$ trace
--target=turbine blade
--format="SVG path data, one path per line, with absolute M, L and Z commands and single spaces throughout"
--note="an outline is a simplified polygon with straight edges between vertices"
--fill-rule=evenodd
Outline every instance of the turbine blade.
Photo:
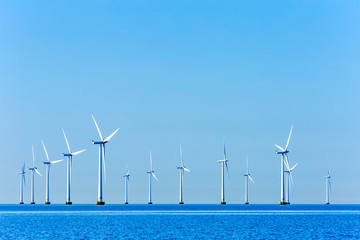
M 41 140 L 45 153 L 48 161 L 50 161 L 49 158 L 47 151 L 44 144 L 43 140 Z
M 286 167 L 289 172 L 290 172 L 290 169 L 288 159 L 287 154 L 284 154 L 284 157 L 285 161 L 284 162 Z
M 299 164 L 297 163 L 289 170 L 291 171 Z
M 119 129 L 119 128 L 116 130 L 103 141 L 108 141 L 116 134 Z
M 227 161 L 225 161 L 225 164 L 228 176 L 230 179 L 229 169 L 228 168 Z
M 276 147 L 280 149 L 280 150 L 284 152 L 285 150 L 279 146 L 275 144 Z
M 226 160 L 226 148 L 224 143 L 224 160 Z
M 34 163 L 35 160 L 34 155 L 34 147 L 32 145 L 32 149 L 33 161 L 33 168 L 35 166 Z
M 329 188 L 330 192 L 332 192 L 331 187 L 331 182 L 329 178 L 328 182 L 329 180 Z
M 103 138 L 99 128 L 95 119 L 93 115 L 91 115 L 95 124 L 98 131 L 100 137 L 103 142 Z
M 190 172 L 190 170 L 185 167 L 183 169 L 188 172 Z
M 248 169 L 248 156 L 246 154 L 246 159 L 247 169 L 246 173 L 247 171 L 247 176 L 249 172 Z
M 154 172 L 151 173 L 152 175 L 156 180 L 157 182 L 158 180 L 156 176 L 155 176 Z
M 150 171 L 154 170 L 153 169 L 152 164 L 152 155 L 150 150 Z
M 25 160 L 22 167 L 22 172 L 26 171 L 25 170 Z
M 25 175 L 23 173 L 22 177 L 22 181 L 23 180 L 25 187 L 26 185 Z
M 180 143 L 180 152 L 181 162 L 181 166 L 184 166 L 183 161 L 182 147 Z
M 73 156 L 77 155 L 87 150 L 85 149 L 72 153 Z
M 293 126 L 291 126 L 290 134 L 289 135 L 285 149 L 286 150 L 287 150 L 291 136 L 293 128 Z
M 36 169 L 35 168 L 36 173 L 40 175 L 41 176 L 43 175 Z
M 252 179 L 250 175 L 248 175 L 249 179 L 255 184 L 254 180 Z
M 62 127 L 62 130 L 64 137 L 66 141 L 67 147 L 70 154 L 71 152 L 70 147 L 64 130 Z
M 50 161 L 51 165 L 52 164 L 58 163 L 63 161 L 63 159 L 59 159 L 61 160 Z

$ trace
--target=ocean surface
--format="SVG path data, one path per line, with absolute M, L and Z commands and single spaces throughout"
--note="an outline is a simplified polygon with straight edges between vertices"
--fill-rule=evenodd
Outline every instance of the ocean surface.
M 0 205 L 0 239 L 360 239 L 360 205 L 289 205 L 285 206 L 275 205 L 192 205 L 135 205 L 107 205 L 103 206 L 89 205 L 45 205 L 41 204 L 33 205 Z

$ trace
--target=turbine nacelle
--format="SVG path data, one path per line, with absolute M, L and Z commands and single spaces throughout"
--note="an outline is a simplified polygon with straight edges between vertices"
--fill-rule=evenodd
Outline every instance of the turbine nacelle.
M 287 150 L 285 151 L 276 151 L 277 154 L 286 154 L 290 152 Z
M 96 141 L 92 140 L 93 144 L 105 144 L 109 142 L 107 141 Z

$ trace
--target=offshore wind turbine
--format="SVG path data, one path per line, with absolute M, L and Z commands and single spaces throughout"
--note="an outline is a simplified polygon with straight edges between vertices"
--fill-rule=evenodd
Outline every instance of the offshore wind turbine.
M 152 159 L 151 150 L 150 153 L 150 171 L 147 171 L 147 174 L 149 174 L 149 199 L 148 204 L 152 204 L 152 200 L 151 187 L 151 178 L 154 177 L 157 182 L 158 180 L 156 176 L 155 176 L 152 164 Z
M 276 151 L 277 154 L 281 154 L 281 196 L 280 205 L 286 205 L 287 203 L 285 197 L 285 171 L 284 166 L 286 166 L 287 170 L 291 169 L 289 167 L 287 153 L 289 153 L 288 148 L 289 143 L 291 136 L 293 127 L 292 125 L 285 149 L 275 144 L 275 146 L 281 151 Z M 289 172 L 290 176 L 291 178 L 291 172 Z
M 47 160 L 48 161 L 43 161 L 43 165 L 44 163 L 46 167 L 46 195 L 45 204 L 50 204 L 49 195 L 49 180 L 50 168 L 51 164 L 54 164 L 63 161 L 63 159 L 52 161 L 50 161 L 48 154 L 43 141 L 41 140 Z
M 190 170 L 186 168 L 183 162 L 182 148 L 180 144 L 180 154 L 181 166 L 179 166 L 176 168 L 180 170 L 180 189 L 179 204 L 184 204 L 183 199 L 183 179 L 184 171 L 190 172 Z
M 324 177 L 326 181 L 326 200 L 325 204 L 330 204 L 330 197 L 331 185 L 330 178 L 331 178 L 330 174 L 330 170 L 328 170 L 328 175 Z
M 128 204 L 128 183 L 130 175 L 128 169 L 127 170 L 127 171 L 125 175 L 123 176 L 125 180 L 125 204 Z
M 112 134 L 110 134 L 107 138 L 103 139 L 102 135 L 95 119 L 93 115 L 91 115 L 96 127 L 99 134 L 101 140 L 100 141 L 96 141 L 92 140 L 94 144 L 98 144 L 99 146 L 99 161 L 98 180 L 98 201 L 97 199 L 96 205 L 104 205 L 105 203 L 103 200 L 102 186 L 103 176 L 103 172 L 105 176 L 105 180 L 106 180 L 106 176 L 105 159 L 105 145 L 116 133 L 119 129 L 119 128 L 115 130 Z
M 226 152 L 225 143 L 224 146 L 224 159 L 216 161 L 219 163 L 221 163 L 221 200 L 220 204 L 224 205 L 226 204 L 225 197 L 225 188 L 224 183 L 225 167 L 227 171 L 229 176 L 227 161 L 228 163 L 228 159 L 226 157 Z
M 249 204 L 248 197 L 248 182 L 249 178 L 255 185 L 255 183 L 251 177 L 249 172 L 248 165 L 248 158 L 246 155 L 247 169 L 246 174 L 244 174 L 245 180 L 245 204 Z
M 24 204 L 23 199 L 23 185 L 26 185 L 25 178 L 25 161 L 22 167 L 20 172 L 18 172 L 18 173 L 20 177 L 20 200 L 19 204 Z
M 29 169 L 31 172 L 31 193 L 30 204 L 35 204 L 34 197 L 34 185 L 35 175 L 35 171 L 38 175 L 42 176 L 42 174 L 40 173 L 35 165 L 34 151 L 34 147 L 32 146 L 33 163 L 33 167 L 29 168 Z
M 62 153 L 64 154 L 62 155 L 67 157 L 67 195 L 65 204 L 67 205 L 71 205 L 72 204 L 70 195 L 71 181 L 72 163 L 72 157 L 81 153 L 85 151 L 86 149 L 81 150 L 76 152 L 71 152 L 71 151 L 65 132 L 63 128 L 62 131 L 65 139 L 68 150 L 68 153 Z
M 288 170 L 285 171 L 287 178 L 286 176 L 287 180 L 287 198 L 286 200 L 287 204 L 290 204 L 289 196 L 290 194 L 291 186 L 295 185 L 294 184 L 292 176 L 292 174 L 290 174 L 293 170 L 298 164 L 297 162 L 293 167 Z

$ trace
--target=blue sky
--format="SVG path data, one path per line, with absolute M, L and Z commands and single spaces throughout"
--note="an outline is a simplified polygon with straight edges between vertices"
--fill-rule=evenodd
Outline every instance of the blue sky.
M 292 165 L 299 161 L 299 165 L 294 171 L 294 187 L 290 196 L 293 203 L 323 203 L 325 199 L 325 174 L 331 168 L 333 193 L 330 200 L 335 203 L 359 203 L 360 165 L 358 147 L 360 143 L 359 107 L 360 21 L 360 3 L 356 1 L 247 1 L 75 1 L 0 1 L 0 112 L 2 167 L 0 190 L 3 194 L 0 203 L 18 203 L 19 179 L 17 173 L 23 162 L 31 163 L 31 146 L 34 145 L 37 164 L 41 172 L 46 172 L 42 162 L 45 158 L 40 139 L 45 141 L 50 158 L 58 160 L 67 148 L 60 128 L 65 128 L 72 150 L 87 148 L 86 152 L 73 158 L 72 199 L 73 203 L 94 203 L 97 199 L 97 186 L 98 148 L 90 142 L 99 138 L 90 114 L 95 116 L 104 137 L 121 128 L 107 146 L 107 182 L 104 188 L 104 200 L 108 203 L 123 203 L 124 175 L 128 164 L 130 173 L 129 199 L 130 203 L 147 203 L 147 171 L 149 167 L 149 150 L 153 153 L 154 168 L 160 181 L 153 184 L 153 203 L 177 203 L 179 174 L 176 167 L 179 163 L 179 144 L 182 144 L 185 164 L 192 171 L 184 177 L 184 199 L 186 203 L 220 203 L 220 165 L 215 162 L 222 157 L 223 145 L 226 141 L 231 179 L 226 179 L 226 200 L 230 203 L 243 203 L 245 158 L 248 153 L 251 174 L 256 183 L 250 185 L 250 203 L 278 203 L 280 196 L 280 159 L 273 144 L 285 145 L 291 124 L 294 125 L 289 157 Z M 64 203 L 66 195 L 66 163 L 53 166 L 50 177 L 50 200 L 54 203 Z M 41 203 L 45 201 L 45 178 L 36 177 L 36 202 Z M 30 202 L 30 178 L 28 173 L 24 202 Z

